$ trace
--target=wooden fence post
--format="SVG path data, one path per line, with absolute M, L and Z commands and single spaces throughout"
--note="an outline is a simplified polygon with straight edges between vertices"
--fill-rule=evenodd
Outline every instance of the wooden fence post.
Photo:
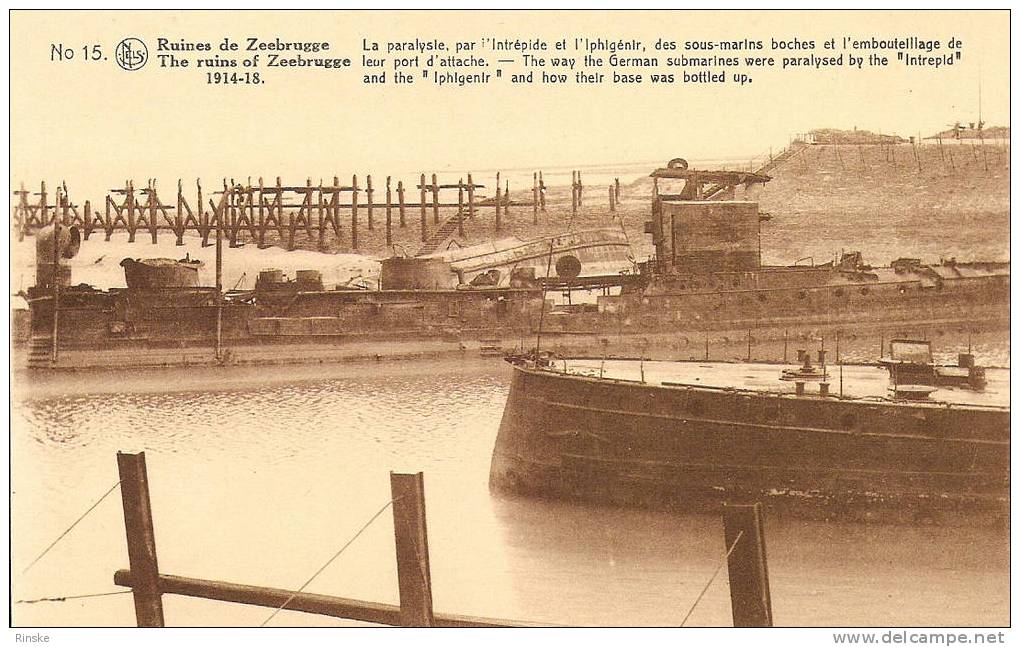
M 118 452 L 117 456 L 131 575 L 131 586 L 133 594 L 138 627 L 164 627 L 164 619 L 148 484 L 144 451 L 134 454 Z
M 546 211 L 546 207 L 545 190 L 544 180 L 542 171 L 539 171 L 539 186 L 540 208 L 543 213 L 547 212 Z
M 467 179 L 468 213 L 470 219 L 474 221 L 475 215 L 474 188 L 472 174 L 468 173 Z
M 433 627 L 434 623 L 424 497 L 423 474 L 419 472 L 412 474 L 390 473 L 398 578 L 401 625 L 405 627 Z
M 765 545 L 760 502 L 752 505 L 725 505 L 723 512 L 725 548 L 729 552 L 728 567 L 733 623 L 735 627 L 771 627 L 773 623 Z

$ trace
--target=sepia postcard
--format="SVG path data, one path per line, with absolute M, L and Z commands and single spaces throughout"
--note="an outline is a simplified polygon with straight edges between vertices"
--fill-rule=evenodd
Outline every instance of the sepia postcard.
M 1010 11 L 999 10 L 137 9 L 9 11 L 10 388 L 8 644 L 80 642 L 82 628 L 101 628 L 104 645 L 139 641 L 131 627 L 273 629 L 295 641 L 478 640 L 475 633 L 313 632 L 312 627 L 488 628 L 494 640 L 521 639 L 496 628 L 531 627 L 523 639 L 562 640 L 561 627 L 651 627 L 662 644 L 1002 644 L 1011 627 L 1010 477 Z M 279 633 L 246 633 L 235 638 L 276 643 Z M 156 629 L 144 639 L 169 644 L 179 635 Z

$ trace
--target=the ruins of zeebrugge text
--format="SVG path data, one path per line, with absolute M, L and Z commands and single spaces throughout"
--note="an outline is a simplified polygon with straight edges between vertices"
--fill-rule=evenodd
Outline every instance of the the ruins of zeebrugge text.
M 613 85 L 618 86 L 726 85 L 741 86 L 776 82 L 791 74 L 854 74 L 866 70 L 906 68 L 929 74 L 952 68 L 963 60 L 966 44 L 954 36 L 901 34 L 834 34 L 822 39 L 791 34 L 762 38 L 705 39 L 666 35 L 652 39 L 573 35 L 550 39 L 482 35 L 470 40 L 421 39 L 391 40 L 370 35 L 342 41 L 319 39 L 298 40 L 272 35 L 227 35 L 215 40 L 194 40 L 170 33 L 153 37 L 127 37 L 115 43 L 71 42 L 50 43 L 45 54 L 54 65 L 115 65 L 125 71 L 165 75 L 165 79 L 217 85 L 267 85 L 284 75 L 310 75 L 335 83 L 364 85 L 462 87 L 499 84 L 536 87 Z

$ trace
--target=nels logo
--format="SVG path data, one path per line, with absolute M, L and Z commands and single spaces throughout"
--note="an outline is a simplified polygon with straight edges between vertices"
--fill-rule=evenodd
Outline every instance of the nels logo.
M 122 40 L 118 43 L 115 52 L 115 57 L 116 61 L 121 68 L 125 70 L 132 71 L 140 69 L 146 64 L 148 57 L 148 51 L 144 42 L 137 38 L 130 37 Z

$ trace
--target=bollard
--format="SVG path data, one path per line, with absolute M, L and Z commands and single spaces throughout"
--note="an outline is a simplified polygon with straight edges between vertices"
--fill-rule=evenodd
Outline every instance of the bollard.
M 724 505 L 723 512 L 725 547 L 729 554 L 727 561 L 730 587 L 731 604 L 734 627 L 771 627 L 773 623 L 765 545 L 760 502 L 752 505 Z

